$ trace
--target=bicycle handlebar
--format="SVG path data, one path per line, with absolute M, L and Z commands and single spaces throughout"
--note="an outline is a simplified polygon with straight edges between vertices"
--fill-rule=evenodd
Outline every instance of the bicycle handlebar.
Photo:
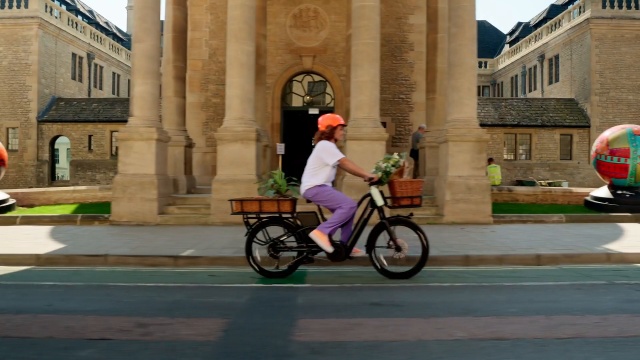
M 375 179 L 371 177 L 366 178 L 368 179 L 363 180 L 368 183 L 369 186 L 381 185 L 381 182 L 379 178 L 375 181 L 372 181 Z

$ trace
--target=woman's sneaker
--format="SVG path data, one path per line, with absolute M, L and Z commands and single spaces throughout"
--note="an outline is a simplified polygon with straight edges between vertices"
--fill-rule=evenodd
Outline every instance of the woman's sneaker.
M 334 252 L 334 248 L 330 241 L 329 237 L 327 235 L 316 229 L 309 233 L 309 238 L 315 242 L 323 250 L 327 253 L 332 253 Z

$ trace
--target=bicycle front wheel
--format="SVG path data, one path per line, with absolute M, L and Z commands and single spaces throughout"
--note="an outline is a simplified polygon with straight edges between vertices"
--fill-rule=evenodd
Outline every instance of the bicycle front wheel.
M 369 258 L 374 268 L 382 275 L 390 279 L 408 279 L 419 273 L 425 267 L 429 254 L 429 246 L 427 236 L 421 228 L 411 220 L 404 218 L 397 217 L 388 219 L 389 228 L 383 223 L 377 224 L 372 230 L 369 236 L 367 245 L 369 252 Z
M 268 278 L 284 278 L 295 272 L 300 265 L 298 260 L 302 253 L 297 250 L 293 250 L 297 247 L 296 235 L 297 227 L 292 223 L 280 218 L 273 218 L 265 220 L 259 222 L 253 226 L 247 236 L 245 247 L 245 254 L 250 267 L 259 274 Z

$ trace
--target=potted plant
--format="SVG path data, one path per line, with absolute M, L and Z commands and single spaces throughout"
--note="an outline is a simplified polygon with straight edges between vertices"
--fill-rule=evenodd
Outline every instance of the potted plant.
M 300 195 L 298 190 L 299 184 L 295 178 L 286 177 L 283 171 L 279 169 L 277 170 L 271 171 L 267 177 L 261 181 L 258 190 L 259 194 L 271 198 L 296 197 Z
M 259 182 L 258 192 L 260 196 L 254 197 L 231 199 L 233 211 L 235 213 L 291 213 L 296 212 L 297 196 L 299 196 L 298 185 L 296 179 L 284 176 L 286 175 L 279 169 L 270 172 L 263 180 Z

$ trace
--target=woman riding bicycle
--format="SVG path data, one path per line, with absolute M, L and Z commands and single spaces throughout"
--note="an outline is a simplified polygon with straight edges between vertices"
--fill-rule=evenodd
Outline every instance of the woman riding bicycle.
M 318 117 L 318 130 L 315 135 L 314 140 L 315 146 L 306 164 L 301 180 L 300 192 L 304 198 L 331 211 L 333 216 L 310 233 L 309 237 L 327 253 L 332 253 L 335 249 L 328 238 L 341 228 L 341 243 L 346 245 L 353 230 L 353 223 L 358 204 L 346 195 L 332 187 L 332 183 L 335 179 L 337 166 L 355 176 L 361 177 L 366 181 L 377 181 L 378 176 L 365 171 L 345 156 L 337 147 L 336 142 L 344 139 L 344 129 L 347 125 L 340 115 L 330 113 Z M 362 250 L 354 248 L 350 256 L 357 256 L 363 254 Z

